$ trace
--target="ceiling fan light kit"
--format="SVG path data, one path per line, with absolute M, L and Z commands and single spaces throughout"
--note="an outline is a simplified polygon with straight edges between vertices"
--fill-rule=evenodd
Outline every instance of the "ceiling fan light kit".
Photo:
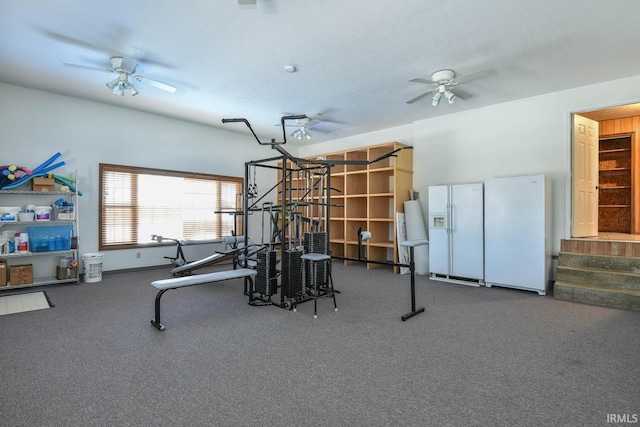
M 326 134 L 330 133 L 330 131 L 322 128 L 315 127 L 315 123 L 322 122 L 322 120 L 315 119 L 308 117 L 305 114 L 301 117 L 289 115 L 285 117 L 296 117 L 295 124 L 286 124 L 285 127 L 297 127 L 290 135 L 300 141 L 305 139 L 309 141 L 313 137 L 312 133 L 315 132 Z M 277 123 L 275 126 L 279 126 Z
M 439 92 L 436 92 L 432 99 L 432 104 L 434 107 L 438 106 L 439 103 L 442 96 L 442 92 L 438 91 Z
M 447 100 L 450 103 L 448 104 L 452 104 L 455 102 L 456 96 L 455 94 L 448 90 L 446 90 L 445 93 Z
M 107 87 L 113 90 L 119 84 L 120 80 L 121 79 L 117 78 L 112 81 L 107 83 L 106 84 Z
M 310 141 L 311 136 L 308 132 L 311 119 L 307 117 L 296 120 L 296 126 L 299 128 L 290 135 L 299 140 L 303 140 L 305 138 Z
M 306 127 L 301 127 L 301 128 L 295 131 L 290 135 L 294 136 L 294 137 L 299 140 L 303 140 L 305 137 L 308 141 L 309 140 L 311 139 L 311 135 L 307 132 Z
M 124 89 L 128 89 L 133 97 L 139 93 L 133 84 L 126 82 L 127 83 L 123 84 Z
M 122 76 L 121 76 L 105 84 L 107 87 L 112 90 L 113 93 L 120 96 L 124 96 L 125 92 L 128 90 L 132 96 L 136 96 L 139 92 L 134 85 L 128 82 L 127 76 L 124 77 L 124 81 Z

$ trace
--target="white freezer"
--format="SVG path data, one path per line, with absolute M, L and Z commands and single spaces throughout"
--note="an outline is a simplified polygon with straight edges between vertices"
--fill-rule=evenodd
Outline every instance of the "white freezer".
M 488 288 L 492 285 L 535 291 L 544 296 L 550 287 L 551 251 L 551 181 L 543 175 L 489 179 L 484 182 L 485 207 L 485 281 Z

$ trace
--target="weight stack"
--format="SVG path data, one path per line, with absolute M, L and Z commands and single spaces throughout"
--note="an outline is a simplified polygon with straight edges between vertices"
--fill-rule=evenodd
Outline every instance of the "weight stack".
M 328 254 L 328 237 L 326 232 L 306 232 L 304 236 L 304 247 L 305 253 L 309 253 Z M 327 271 L 325 263 L 319 263 L 317 266 L 317 279 L 319 285 L 327 283 Z M 311 271 L 305 271 L 305 281 L 309 286 L 311 283 Z
M 327 233 L 325 232 L 306 232 L 304 236 L 304 245 L 305 253 L 312 253 L 327 254 L 328 250 Z
M 277 289 L 276 262 L 276 250 L 262 250 L 257 253 L 258 262 L 257 267 L 257 274 L 255 280 L 255 291 L 266 296 L 271 296 L 276 293 Z
M 302 253 L 298 251 L 287 251 L 283 253 L 282 260 L 281 283 L 281 288 L 283 296 L 291 298 L 300 293 L 302 289 L 302 258 L 301 260 Z

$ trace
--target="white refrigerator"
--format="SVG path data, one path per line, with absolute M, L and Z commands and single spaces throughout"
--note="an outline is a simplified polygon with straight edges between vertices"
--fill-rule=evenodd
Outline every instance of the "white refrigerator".
M 428 187 L 429 253 L 429 275 L 431 279 L 446 281 L 476 286 L 482 285 L 484 280 L 483 187 L 482 183 L 433 186 Z
M 544 296 L 550 287 L 551 260 L 552 256 L 551 249 L 551 180 L 543 175 L 524 176 L 491 179 L 484 181 L 485 199 L 485 278 L 486 286 L 499 286 L 534 291 Z

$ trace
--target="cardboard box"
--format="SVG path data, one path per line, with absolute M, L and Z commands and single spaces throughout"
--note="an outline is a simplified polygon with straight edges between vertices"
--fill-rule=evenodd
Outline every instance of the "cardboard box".
M 10 270 L 9 281 L 11 286 L 29 284 L 33 283 L 33 273 L 32 264 L 25 264 L 21 265 L 16 265 L 10 266 Z
M 0 259 L 0 287 L 7 286 L 8 282 L 7 271 L 8 270 L 7 265 L 7 261 L 3 259 Z
M 51 192 L 55 191 L 55 182 L 53 178 L 44 178 L 40 177 L 38 178 L 33 178 L 31 182 L 32 182 L 32 190 L 40 192 Z

